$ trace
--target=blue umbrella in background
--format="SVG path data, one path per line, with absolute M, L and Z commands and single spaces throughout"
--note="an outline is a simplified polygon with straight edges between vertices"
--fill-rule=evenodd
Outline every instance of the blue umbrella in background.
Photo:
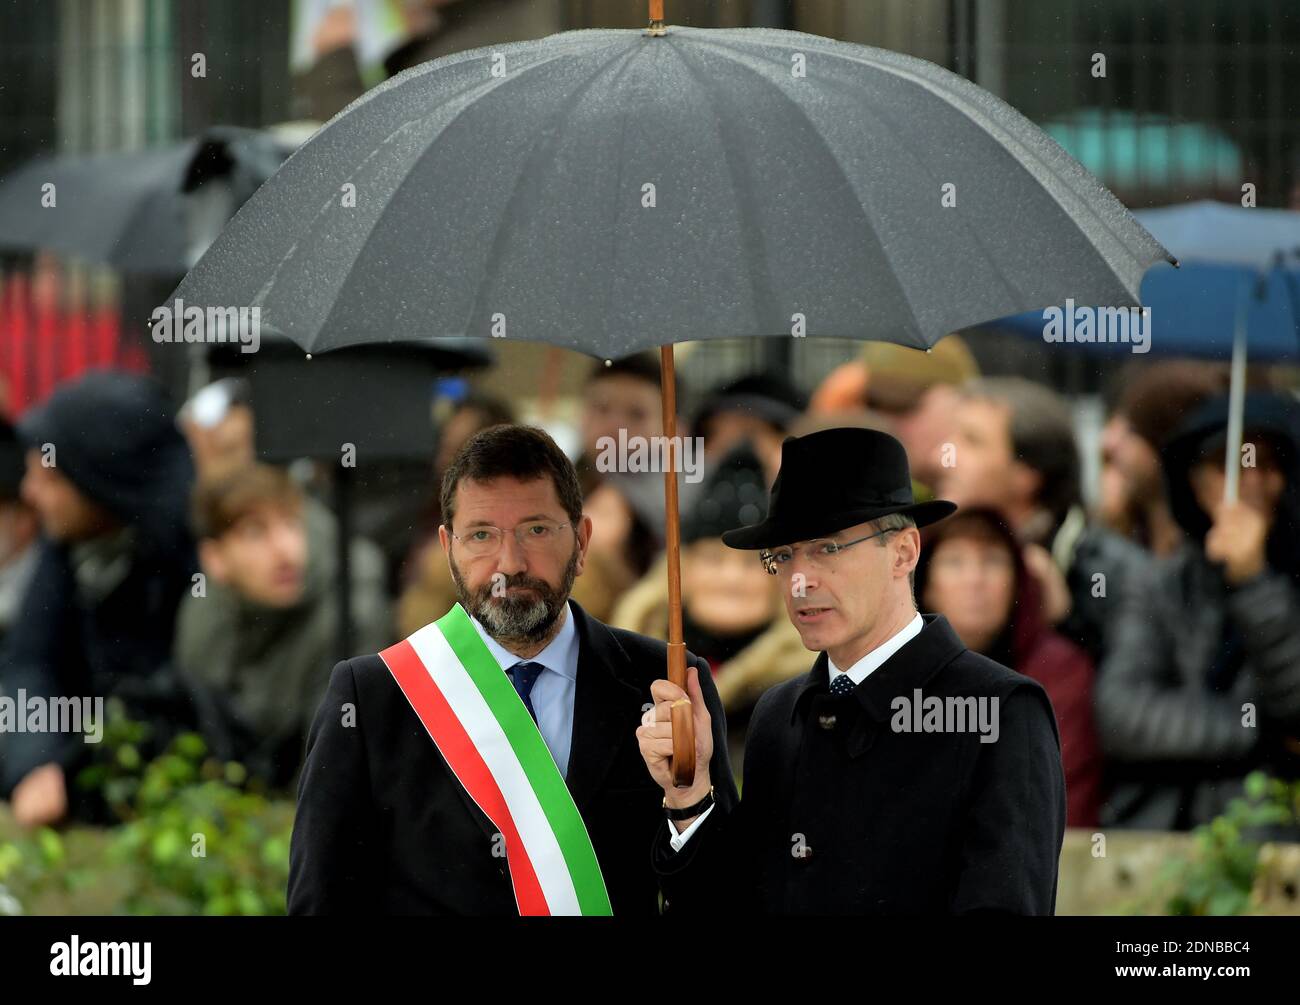
M 1143 318 L 1144 340 L 1074 342 L 1086 350 L 1109 354 L 1154 350 L 1162 354 L 1232 360 L 1232 373 L 1226 495 L 1230 502 L 1236 499 L 1239 465 L 1231 462 L 1239 453 L 1246 356 L 1262 361 L 1300 361 L 1300 212 L 1242 207 L 1205 201 L 1185 205 L 1136 212 L 1139 222 L 1180 261 L 1180 269 L 1158 264 L 1148 272 L 1141 283 L 1141 301 L 1148 314 Z M 1050 320 L 1063 317 L 1067 333 L 1085 309 L 1067 303 L 1064 307 L 1019 314 L 990 325 L 1042 340 Z
M 1147 323 L 1150 349 L 1162 354 L 1218 359 L 1230 358 L 1240 314 L 1243 310 L 1250 357 L 1260 361 L 1300 360 L 1300 212 L 1268 209 L 1249 209 L 1211 202 L 1199 202 L 1181 206 L 1139 211 L 1134 216 L 1179 260 L 1180 269 L 1158 264 L 1149 269 L 1141 284 L 1141 303 L 1151 311 Z M 1006 329 L 1041 340 L 1046 321 L 1042 310 L 1002 318 L 988 326 Z M 1109 354 L 1130 354 L 1134 347 L 1129 343 L 1095 342 L 1080 345 L 1088 351 Z

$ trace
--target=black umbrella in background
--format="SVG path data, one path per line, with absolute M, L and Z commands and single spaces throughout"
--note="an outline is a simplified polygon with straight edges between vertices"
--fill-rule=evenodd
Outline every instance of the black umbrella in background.
M 0 179 L 0 250 L 28 253 L 44 249 L 123 272 L 128 317 L 149 315 L 133 308 L 156 302 L 199 258 L 238 209 L 289 155 L 296 143 L 279 135 L 245 128 L 218 126 L 182 143 L 137 151 L 38 158 Z M 337 457 L 339 438 L 327 439 L 333 430 L 309 419 L 313 412 L 337 409 L 353 417 L 350 439 L 369 457 L 392 463 L 426 458 L 429 447 L 429 389 L 438 375 L 487 365 L 495 358 L 489 346 L 477 339 L 455 339 L 377 354 L 353 353 L 321 362 L 309 383 L 284 368 L 284 347 L 269 330 L 264 336 L 265 351 L 245 356 L 236 347 L 192 345 L 182 361 L 167 353 L 154 353 L 154 372 L 177 392 L 202 394 L 209 405 L 222 396 L 225 385 L 204 388 L 212 377 L 241 376 L 258 420 L 259 456 L 278 464 L 302 457 Z M 350 651 L 350 550 L 361 490 L 352 470 L 339 468 L 332 482 L 332 508 L 338 522 L 337 545 L 340 658 Z M 386 370 L 394 372 L 386 404 L 399 423 L 370 422 L 366 405 L 349 396 L 361 384 Z
M 295 138 L 243 128 L 217 126 L 185 141 L 148 149 L 100 154 L 47 156 L 34 159 L 0 178 L 0 252 L 30 254 L 44 250 L 60 257 L 114 269 L 121 277 L 121 311 L 135 336 L 157 303 L 199 258 L 244 201 L 277 169 L 296 144 Z M 182 354 L 160 352 L 147 342 L 152 372 L 179 398 L 196 390 L 205 380 L 204 355 L 196 349 Z
M 1139 281 L 1151 263 L 1172 258 L 1101 184 L 1041 130 L 993 95 L 930 62 L 788 30 L 664 27 L 661 0 L 652 0 L 650 29 L 577 31 L 455 54 L 411 69 L 367 93 L 309 139 L 242 209 L 173 295 L 188 306 L 258 307 L 263 322 L 312 353 L 353 345 L 476 335 L 541 341 L 602 357 L 619 357 L 650 346 L 661 346 L 665 436 L 676 437 L 672 342 L 740 336 L 837 336 L 929 347 L 953 329 L 1072 298 L 1081 303 L 1137 306 Z M 665 475 L 670 605 L 669 678 L 685 686 L 678 560 L 677 480 Z M 687 782 L 693 773 L 690 709 L 674 709 L 675 773 Z
M 269 133 L 235 127 L 214 127 L 195 138 L 166 147 L 103 154 L 42 157 L 28 163 L 0 179 L 0 250 L 19 251 L 49 250 L 130 273 L 178 276 L 190 268 L 241 204 L 279 167 L 292 148 Z

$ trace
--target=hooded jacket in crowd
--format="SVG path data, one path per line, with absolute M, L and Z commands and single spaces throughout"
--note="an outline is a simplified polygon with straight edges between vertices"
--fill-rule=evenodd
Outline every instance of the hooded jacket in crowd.
M 1049 625 L 1043 613 L 1043 588 L 1024 562 L 1023 551 L 1010 527 L 993 510 L 963 509 L 949 522 L 936 524 L 923 538 L 921 554 L 915 573 L 915 597 L 923 610 L 933 557 L 944 540 L 961 537 L 961 520 L 978 519 L 1008 548 L 1015 563 L 1014 602 L 1007 623 L 984 655 L 1040 683 L 1046 691 L 1058 724 L 1067 802 L 1067 827 L 1095 827 L 1098 823 L 1102 798 L 1102 759 L 1096 731 L 1093 706 L 1095 669 L 1087 652 Z
M 1188 473 L 1209 443 L 1227 429 L 1227 399 L 1214 399 L 1196 412 L 1161 451 L 1171 511 L 1188 536 L 1183 548 L 1156 567 L 1153 587 L 1120 611 L 1114 646 L 1100 675 L 1097 693 L 1098 725 L 1114 783 L 1102 823 L 1153 829 L 1184 829 L 1206 822 L 1224 811 L 1230 799 L 1241 794 L 1244 775 L 1259 767 L 1292 779 L 1300 775 L 1300 441 L 1296 403 L 1276 395 L 1248 394 L 1244 414 L 1244 441 L 1264 434 L 1277 446 L 1286 484 L 1268 537 L 1266 570 L 1234 587 L 1205 555 L 1204 541 L 1212 521 L 1195 500 Z
M 19 435 L 28 449 L 46 450 L 52 444 L 54 466 L 84 494 L 120 520 L 120 529 L 80 543 L 41 539 L 36 570 L 0 660 L 0 687 L 12 697 L 22 688 L 28 696 L 121 698 L 130 717 L 150 723 L 155 743 L 162 744 L 185 719 L 187 704 L 182 698 L 168 661 L 177 606 L 197 568 L 195 548 L 186 519 L 194 473 L 190 455 L 161 386 L 146 378 L 115 372 L 94 372 L 58 390 L 19 422 Z M 11 732 L 2 738 L 3 793 L 7 795 L 32 769 L 53 761 L 64 766 L 71 814 L 78 815 L 77 769 L 88 761 L 91 748 L 82 735 L 52 732 Z

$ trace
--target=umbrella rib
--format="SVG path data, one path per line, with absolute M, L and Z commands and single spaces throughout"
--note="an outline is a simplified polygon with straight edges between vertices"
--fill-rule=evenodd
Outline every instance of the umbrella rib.
M 771 277 L 761 229 L 754 221 L 755 214 L 749 207 L 752 200 L 747 194 L 748 189 L 737 176 L 741 173 L 736 159 L 730 155 L 727 143 L 721 141 L 720 146 L 732 186 L 739 226 L 745 237 L 745 243 L 754 251 L 754 255 L 741 254 L 741 261 L 748 263 L 747 275 L 755 303 L 754 329 L 759 335 L 767 334 L 758 329 L 766 316 L 775 317 L 776 306 L 771 297 L 770 284 Z M 717 88 L 705 86 L 701 81 L 713 79 L 699 72 L 685 53 L 680 53 L 682 65 L 700 85 L 701 92 L 709 95 L 715 126 L 720 137 L 728 132 L 727 120 L 718 113 L 719 104 Z
M 1012 303 L 1024 298 L 1024 290 L 1005 272 L 980 235 L 980 230 L 965 217 L 958 215 L 957 219 L 971 239 L 984 253 L 984 260 L 995 274 Z M 940 191 L 939 181 L 924 158 L 911 148 L 900 128 L 887 113 L 879 112 L 874 109 L 867 109 L 867 113 L 896 139 L 899 146 L 910 152 L 913 158 L 933 184 L 934 191 Z
M 504 253 L 507 235 L 514 216 L 510 211 L 520 197 L 522 181 L 530 175 L 529 168 L 558 142 L 560 130 L 557 125 L 569 117 L 582 99 L 601 76 L 612 69 L 616 80 L 625 70 L 634 57 L 645 49 L 641 46 L 634 46 L 626 51 L 618 60 L 598 64 L 590 76 L 575 87 L 548 119 L 549 130 L 534 130 L 534 142 L 526 157 L 521 160 L 521 167 L 498 219 L 474 296 L 469 302 L 469 315 L 462 325 L 462 331 L 467 330 L 470 322 L 478 312 L 488 285 L 495 276 L 497 267 Z
M 1157 260 L 1173 260 L 1167 250 L 1147 234 L 1129 210 L 1058 144 L 1015 108 L 957 74 L 917 58 L 867 46 L 852 46 L 850 51 L 841 50 L 834 41 L 791 31 L 802 41 L 813 43 L 804 47 L 858 65 L 865 65 L 907 80 L 940 98 L 981 128 L 1013 156 L 1070 218 L 1074 218 L 1054 187 L 1044 181 L 1044 177 L 1059 183 L 1142 272 Z M 1161 254 L 1146 262 L 1093 204 L 1094 199 L 1111 205 L 1135 226 L 1134 242 L 1152 244 Z M 1029 128 L 1025 139 L 1016 136 L 978 107 L 978 101 L 997 101 L 1002 110 L 1023 121 Z M 1050 165 L 1044 150 L 1036 150 L 1026 141 L 1038 137 L 1063 156 L 1059 168 Z M 1126 290 L 1129 285 L 1110 263 L 1110 257 L 1097 251 L 1105 266 Z M 931 79 L 908 64 L 940 74 L 940 79 Z M 727 46 L 725 40 L 711 39 L 708 44 Z
M 855 195 L 866 233 L 870 235 L 887 264 L 894 285 L 911 315 L 913 334 L 920 335 L 919 342 L 924 340 L 924 331 L 919 323 L 912 299 L 902 283 L 890 252 L 878 235 L 872 222 L 869 200 L 859 192 L 833 149 L 823 140 L 803 107 L 788 97 L 780 88 L 773 85 L 774 90 L 810 124 L 812 134 L 816 136 L 848 189 Z M 754 68 L 738 60 L 733 60 L 733 65 L 742 68 L 767 84 L 772 83 Z M 691 72 L 699 79 L 692 67 Z
M 619 142 L 619 154 L 618 158 L 619 174 L 615 189 L 616 196 L 623 192 L 624 170 L 626 166 L 626 159 L 624 155 L 627 145 L 628 125 L 629 116 L 626 110 L 622 117 Z M 610 272 L 611 277 L 616 280 L 620 276 L 619 267 L 621 243 L 618 238 L 621 231 L 617 224 L 620 214 L 616 211 L 615 218 L 616 226 L 612 228 L 610 237 L 612 266 Z M 610 304 L 614 294 L 614 282 L 610 282 L 605 285 L 601 316 L 608 322 L 610 315 Z M 658 56 L 665 48 L 657 42 L 653 47 L 643 46 L 633 51 L 638 54 L 646 52 L 653 52 Z M 620 68 L 613 82 L 616 85 L 633 61 L 628 59 Z
M 984 259 L 997 276 L 1013 305 L 1007 313 L 1013 313 L 1019 306 L 1019 300 L 1024 299 L 1024 291 L 1009 277 L 990 253 L 978 230 L 966 218 L 958 216 L 959 220 L 973 242 L 984 252 Z M 932 181 L 937 181 L 925 159 L 912 148 L 895 122 L 885 114 L 869 107 L 862 110 L 896 139 L 900 147 L 909 151 L 914 160 Z M 912 314 L 917 329 L 929 336 L 947 334 L 948 328 L 930 333 L 925 325 L 921 324 L 908 289 L 894 264 L 893 257 L 883 241 L 877 241 L 895 277 L 897 285 Z M 835 150 L 823 142 L 824 147 L 848 185 L 869 209 L 874 205 L 868 192 L 860 192 L 844 168 Z M 761 77 L 758 70 L 747 64 L 754 57 L 737 46 L 729 45 L 719 40 L 707 40 L 707 43 L 735 52 L 745 58 L 734 60 L 735 65 L 745 67 Z M 808 121 L 814 135 L 821 136 L 805 107 L 789 98 L 778 86 L 776 90 Z M 837 86 L 839 82 L 831 80 L 832 86 Z

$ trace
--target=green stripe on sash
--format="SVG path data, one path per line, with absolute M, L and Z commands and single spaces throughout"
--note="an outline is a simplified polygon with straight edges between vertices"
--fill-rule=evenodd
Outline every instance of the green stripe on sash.
M 546 818 L 553 830 L 571 876 L 583 915 L 612 915 L 612 909 L 599 865 L 583 820 L 540 732 L 510 680 L 477 632 L 467 612 L 457 603 L 436 624 L 499 723 L 537 797 Z

